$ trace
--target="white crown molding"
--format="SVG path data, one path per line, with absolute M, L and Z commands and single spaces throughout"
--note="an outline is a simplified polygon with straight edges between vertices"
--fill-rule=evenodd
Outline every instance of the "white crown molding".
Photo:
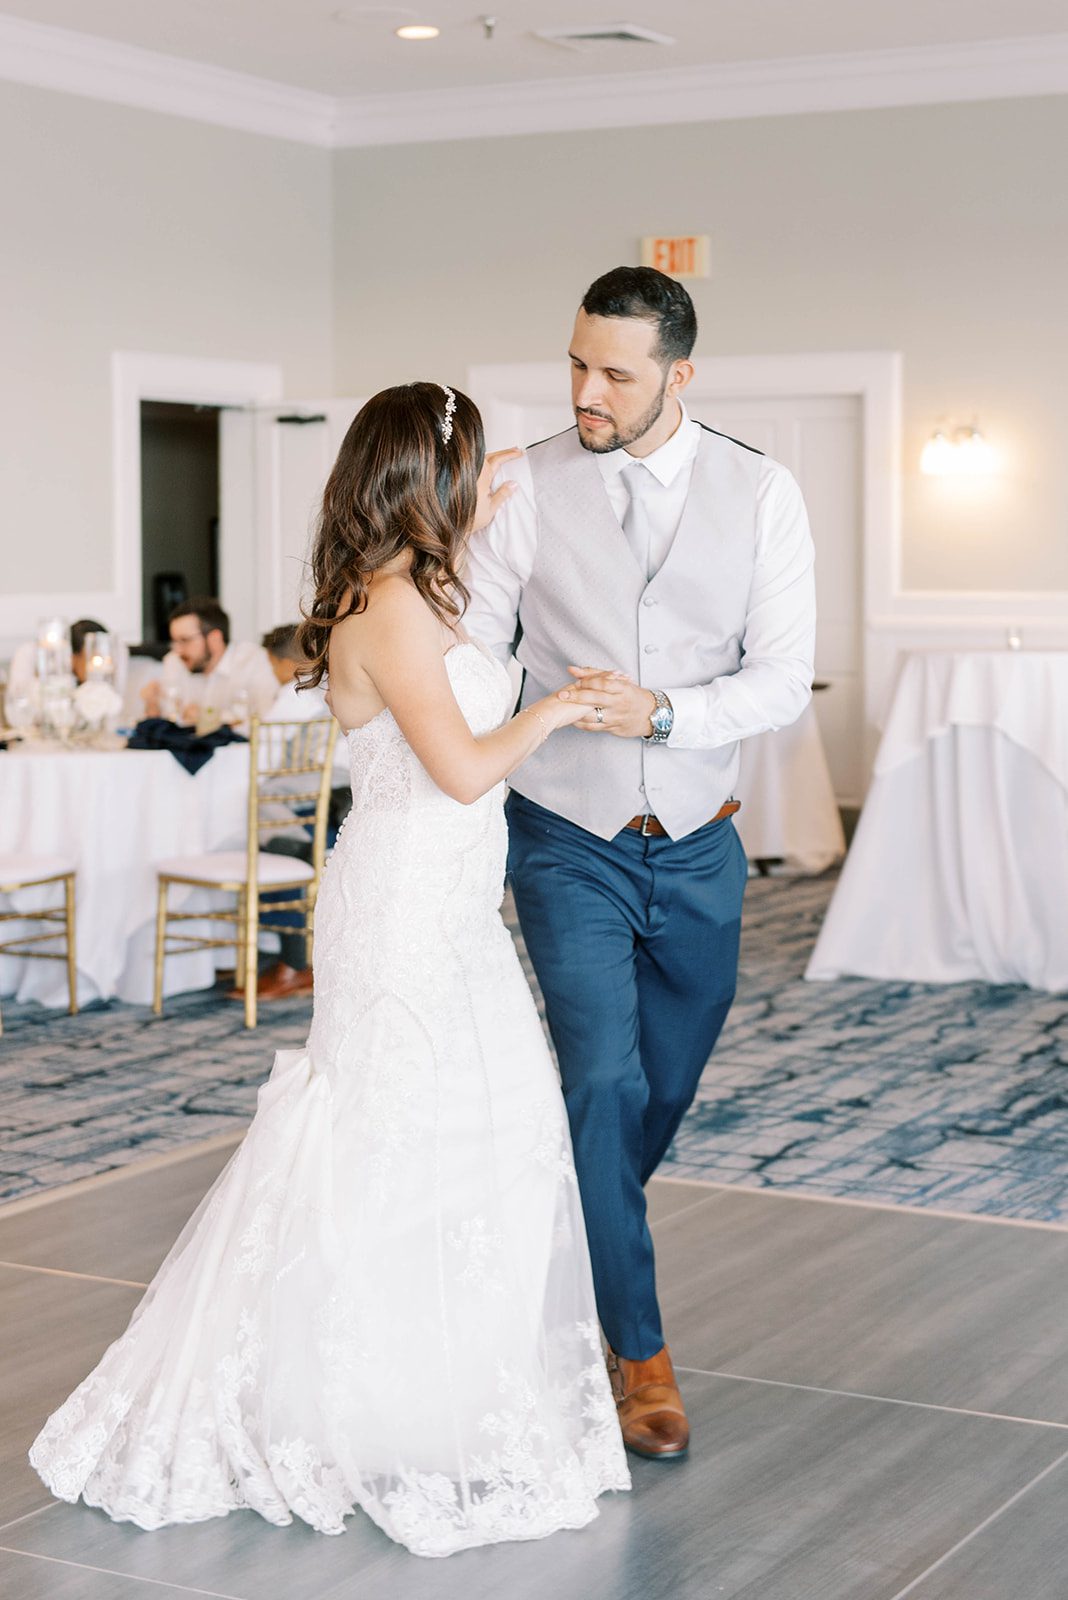
M 93 36 L 0 14 L 0 78 L 331 149 L 627 126 L 646 126 L 1068 93 L 1068 33 L 964 44 L 730 63 L 720 65 L 339 98 Z
M 600 76 L 501 84 L 419 93 L 363 96 L 338 104 L 335 145 L 345 147 L 628 126 L 650 126 L 820 112 L 1068 93 L 1068 34 L 936 48 L 922 48 L 737 63 Z
M 328 147 L 333 144 L 337 102 L 330 96 L 70 30 L 0 15 L 0 78 L 30 85 L 287 140 Z

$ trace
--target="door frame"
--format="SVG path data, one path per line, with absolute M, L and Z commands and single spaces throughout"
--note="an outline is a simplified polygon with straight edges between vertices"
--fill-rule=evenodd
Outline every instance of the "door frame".
M 141 638 L 143 622 L 141 607 L 142 567 L 141 401 L 150 400 L 240 408 L 279 401 L 283 390 L 282 368 L 274 364 L 136 352 L 115 352 L 111 360 L 112 388 L 114 507 L 112 568 L 114 585 L 110 594 L 100 597 L 99 607 L 111 625 L 129 641 Z M 220 569 L 225 570 L 225 517 L 220 503 Z M 53 610 L 63 610 L 53 598 Z M 220 481 L 224 472 L 220 459 Z

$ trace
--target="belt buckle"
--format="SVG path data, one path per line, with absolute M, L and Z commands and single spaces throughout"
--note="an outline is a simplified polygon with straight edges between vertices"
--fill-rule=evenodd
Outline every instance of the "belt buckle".
M 648 825 L 653 819 L 652 814 L 643 814 L 642 824 L 640 831 L 641 836 L 647 838 L 654 835 L 650 833 Z

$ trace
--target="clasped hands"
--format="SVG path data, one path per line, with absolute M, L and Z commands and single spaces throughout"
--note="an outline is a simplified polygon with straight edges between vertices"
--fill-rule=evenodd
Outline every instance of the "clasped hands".
M 573 687 L 559 690 L 557 696 L 560 700 L 579 703 L 589 708 L 588 714 L 572 725 L 586 731 L 612 734 L 623 738 L 646 737 L 652 733 L 651 714 L 658 704 L 652 692 L 636 684 L 625 673 L 589 667 L 569 666 L 568 670 L 577 681 Z M 599 720 L 594 711 L 600 706 L 602 715 Z

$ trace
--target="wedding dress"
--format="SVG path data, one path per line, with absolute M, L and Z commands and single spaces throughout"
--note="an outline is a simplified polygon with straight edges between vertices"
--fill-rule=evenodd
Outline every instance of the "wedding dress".
M 562 1098 L 528 987 L 500 915 L 506 842 L 501 786 L 469 807 L 450 800 L 430 781 L 387 709 L 348 737 L 354 804 L 325 873 L 316 914 L 314 1018 L 305 1051 L 279 1051 L 245 1139 L 180 1235 L 122 1335 L 41 1431 L 30 1460 L 56 1497 L 83 1501 L 147 1529 L 251 1508 L 276 1525 L 298 1518 L 333 1535 L 357 1506 L 410 1551 L 432 1557 L 495 1541 L 538 1538 L 591 1521 L 601 1492 L 630 1487 L 622 1442 L 600 1348 L 586 1243 Z M 508 674 L 488 653 L 465 641 L 444 658 L 456 698 L 475 734 L 498 727 L 508 710 Z

